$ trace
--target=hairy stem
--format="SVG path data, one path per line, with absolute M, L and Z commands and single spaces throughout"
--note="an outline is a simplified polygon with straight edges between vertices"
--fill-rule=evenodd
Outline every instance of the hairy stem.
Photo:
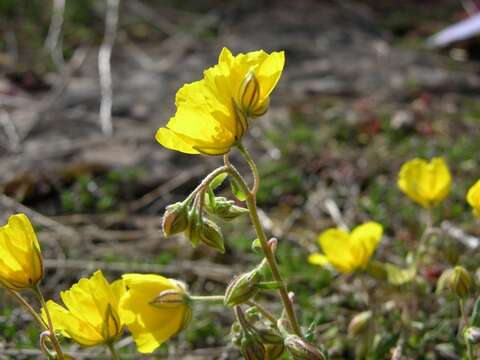
M 38 284 L 33 289 L 33 290 L 37 297 L 39 301 L 42 308 L 44 309 L 47 320 L 48 326 L 48 328 L 50 332 L 50 338 L 51 340 L 56 353 L 59 360 L 63 360 L 65 358 L 58 340 L 56 336 L 50 314 L 43 295 Z
M 44 321 L 43 320 L 33 308 L 25 299 L 23 296 L 16 291 L 9 288 L 6 288 L 12 295 L 16 297 L 19 301 L 25 308 L 33 317 L 40 326 L 41 326 L 42 330 L 47 330 L 48 328 Z
M 208 302 L 217 303 L 223 303 L 224 301 L 224 296 L 222 295 L 202 296 L 198 295 L 190 295 L 189 298 L 194 301 Z
M 301 337 L 302 336 L 299 324 L 291 301 L 288 295 L 288 291 L 286 283 L 281 276 L 275 256 L 268 244 L 268 240 L 260 220 L 258 213 L 256 201 L 256 195 L 253 191 L 255 187 L 250 191 L 245 181 L 236 168 L 227 162 L 226 162 L 231 174 L 239 184 L 247 195 L 246 200 L 247 205 L 250 212 L 250 217 L 261 245 L 264 254 L 271 271 L 274 280 L 282 284 L 278 291 L 280 296 L 292 330 L 294 334 Z M 259 182 L 258 175 L 253 174 L 257 179 L 257 187 Z M 253 161 L 250 157 L 248 161 L 253 163 Z M 246 153 L 242 152 L 242 155 L 247 156 Z M 224 157 L 228 160 L 227 156 Z

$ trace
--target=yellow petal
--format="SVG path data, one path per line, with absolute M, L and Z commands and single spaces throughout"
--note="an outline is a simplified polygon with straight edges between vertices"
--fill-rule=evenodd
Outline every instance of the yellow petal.
M 39 244 L 31 223 L 23 213 L 10 216 L 8 224 L 0 228 L 0 281 L 10 288 L 17 289 L 28 288 L 37 284 L 43 278 L 43 268 Z
M 98 345 L 104 342 L 104 340 L 96 328 L 78 318 L 62 306 L 50 300 L 46 304 L 50 314 L 55 330 L 60 331 L 65 336 L 73 340 L 83 346 L 93 346 Z M 42 309 L 42 317 L 46 323 L 47 320 L 45 310 L 45 309 Z
M 366 267 L 371 256 L 377 247 L 381 239 L 383 232 L 383 226 L 375 222 L 368 222 L 363 224 L 356 227 L 351 233 L 351 239 L 353 246 L 355 252 L 358 260 L 357 263 L 359 267 L 364 268 Z
M 480 180 L 478 180 L 469 190 L 467 194 L 467 201 L 469 204 L 474 210 L 475 215 L 479 217 L 480 217 Z
M 91 346 L 109 342 L 116 339 L 122 333 L 123 325 L 119 307 L 120 299 L 124 294 L 126 289 L 122 280 L 109 284 L 103 275 L 101 271 L 97 271 L 89 278 L 84 278 L 72 286 L 69 290 L 61 292 L 60 296 L 66 308 L 52 302 L 48 308 L 52 307 L 52 318 L 55 327 L 65 333 L 76 342 L 83 346 Z
M 320 253 L 313 253 L 309 255 L 308 258 L 309 263 L 316 265 L 323 266 L 330 264 L 327 257 L 324 255 Z
M 262 102 L 265 98 L 269 97 L 271 93 L 277 84 L 281 76 L 283 70 L 285 59 L 283 50 L 282 52 L 274 52 L 267 56 L 267 57 L 260 66 L 256 74 L 258 80 L 260 84 L 261 93 L 260 98 L 261 98 L 260 102 Z
M 398 185 L 401 190 L 414 201 L 427 208 L 434 206 L 445 198 L 449 194 L 451 183 L 451 176 L 448 168 L 445 162 L 442 158 L 435 158 L 429 163 L 422 159 L 414 159 L 407 162 L 401 168 L 398 181 Z
M 151 304 L 152 300 L 156 298 L 160 292 L 169 289 L 176 289 L 180 290 L 173 282 L 168 279 L 158 275 L 148 274 L 124 274 L 123 278 L 128 289 L 120 304 L 121 314 L 137 345 L 139 351 L 143 353 L 148 353 L 153 351 L 164 342 L 173 336 L 177 334 L 182 327 L 187 307 L 187 305 L 163 309 Z
M 355 270 L 355 258 L 352 252 L 352 246 L 349 234 L 341 229 L 329 229 L 321 233 L 318 240 L 322 249 L 330 264 L 336 268 L 339 272 L 350 272 Z

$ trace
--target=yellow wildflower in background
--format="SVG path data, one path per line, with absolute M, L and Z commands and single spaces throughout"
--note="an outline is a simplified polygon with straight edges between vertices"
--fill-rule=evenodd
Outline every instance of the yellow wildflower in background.
M 35 287 L 43 278 L 43 267 L 40 246 L 34 231 L 32 225 L 26 215 L 22 214 L 17 214 L 9 217 L 8 224 L 0 228 L 0 283 L 11 289 L 16 290 Z
M 63 307 L 50 299 L 46 304 L 52 319 L 54 329 L 59 331 L 66 337 L 70 338 L 77 343 L 83 346 L 93 346 L 110 343 L 116 340 L 122 334 L 123 328 L 123 322 L 120 316 L 119 307 L 120 300 L 126 290 L 122 279 L 109 284 L 100 270 L 98 270 L 88 279 L 84 278 L 72 286 L 69 290 L 61 292 L 60 296 L 65 306 Z M 45 309 L 42 309 L 42 317 L 46 319 Z
M 366 268 L 370 258 L 380 242 L 383 232 L 383 226 L 375 222 L 368 222 L 354 228 L 350 233 L 338 228 L 330 228 L 320 234 L 318 241 L 322 249 L 323 253 L 314 253 L 310 255 L 308 259 L 310 263 L 323 266 L 328 264 L 332 266 L 337 270 L 341 272 L 347 273 Z
M 478 180 L 469 190 L 467 194 L 467 200 L 469 204 L 474 210 L 474 214 L 479 217 L 480 217 L 480 180 Z
M 398 186 L 409 198 L 426 208 L 430 208 L 434 206 L 444 199 L 449 193 L 451 185 L 451 175 L 448 167 L 443 158 L 434 158 L 429 162 L 416 158 L 403 164 L 400 171 L 398 181 Z
M 241 139 L 248 127 L 248 118 L 262 115 L 268 110 L 269 97 L 280 77 L 284 66 L 284 52 L 274 52 L 268 54 L 262 50 L 234 56 L 227 48 L 223 48 L 218 60 L 218 64 L 204 71 L 203 79 L 183 86 L 176 94 L 176 104 L 177 110 L 175 116 L 170 119 L 166 126 L 159 129 L 156 135 L 157 141 L 167 148 L 190 154 L 198 154 L 219 155 L 227 153 L 233 145 Z
M 122 315 L 129 330 L 132 334 L 140 353 L 151 353 L 164 342 L 175 335 L 184 328 L 190 318 L 190 308 L 186 301 L 184 291 L 176 281 L 154 274 L 125 274 L 122 276 L 128 289 L 121 302 L 121 307 Z M 166 298 L 162 302 L 162 294 Z

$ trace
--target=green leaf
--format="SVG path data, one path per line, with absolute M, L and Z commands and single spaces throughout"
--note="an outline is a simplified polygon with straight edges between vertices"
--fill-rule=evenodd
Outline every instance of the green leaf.
M 231 179 L 230 182 L 232 192 L 236 198 L 240 201 L 245 201 L 247 197 L 245 193 L 243 191 L 238 183 L 235 179 Z
M 214 193 L 212 189 L 210 187 L 207 192 L 208 198 L 208 208 L 212 210 L 212 211 L 215 210 L 216 206 L 216 198 Z
M 392 264 L 386 263 L 385 268 L 387 275 L 387 279 L 389 283 L 396 286 L 405 284 L 412 281 L 416 275 L 416 266 L 411 266 L 405 269 L 400 268 L 397 266 Z
M 282 282 L 276 281 L 267 281 L 265 282 L 260 282 L 257 284 L 256 285 L 257 288 L 268 290 L 274 290 L 279 289 L 283 287 Z
M 218 175 L 210 182 L 210 183 L 209 187 L 212 191 L 218 188 L 224 181 L 228 176 L 228 173 L 222 173 Z

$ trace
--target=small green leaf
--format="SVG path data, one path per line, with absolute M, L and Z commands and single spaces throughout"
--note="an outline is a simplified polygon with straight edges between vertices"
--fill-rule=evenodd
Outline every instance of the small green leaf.
M 208 198 L 208 208 L 212 210 L 213 211 L 216 207 L 216 198 L 214 193 L 212 189 L 210 187 L 207 192 Z
M 268 290 L 274 290 L 282 288 L 283 286 L 282 282 L 276 281 L 267 281 L 265 282 L 260 282 L 257 284 L 256 285 L 257 288 Z
M 218 188 L 224 181 L 228 176 L 228 173 L 222 173 L 218 175 L 210 182 L 210 183 L 209 187 L 212 191 Z
M 232 192 L 236 198 L 240 201 L 245 201 L 247 196 L 246 195 L 241 188 L 237 181 L 233 179 L 230 180 L 230 181 Z
M 262 254 L 262 247 L 259 239 L 257 238 L 254 240 L 253 241 L 251 247 L 252 251 L 257 254 Z

